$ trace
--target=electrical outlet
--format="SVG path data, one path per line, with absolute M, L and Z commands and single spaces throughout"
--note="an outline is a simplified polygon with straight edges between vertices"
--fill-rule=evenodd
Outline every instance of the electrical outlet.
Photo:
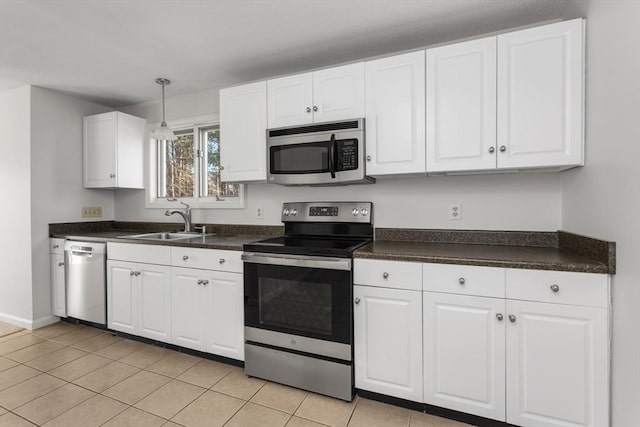
M 82 217 L 85 218 L 97 218 L 102 217 L 102 207 L 100 206 L 96 206 L 92 207 L 82 207 Z
M 459 204 L 452 204 L 451 206 L 450 204 L 449 216 L 450 220 L 460 220 L 462 216 L 461 205 Z
M 257 207 L 256 210 L 256 219 L 264 219 L 264 211 L 262 207 Z

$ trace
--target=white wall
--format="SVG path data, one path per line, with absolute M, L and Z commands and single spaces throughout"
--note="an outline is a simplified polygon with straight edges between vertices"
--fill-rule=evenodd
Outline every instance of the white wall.
M 49 263 L 48 224 L 54 222 L 95 221 L 95 218 L 81 218 L 81 206 L 101 206 L 103 210 L 103 217 L 97 220 L 112 220 L 114 216 L 114 191 L 83 189 L 82 168 L 82 117 L 109 111 L 109 108 L 53 91 L 32 86 L 31 93 L 31 225 L 33 308 L 33 318 L 34 322 L 45 322 L 51 314 L 51 305 Z
M 4 136 L 0 139 L 0 181 L 2 185 L 2 193 L 0 205 L 0 233 L 4 242 L 0 249 L 0 321 L 6 321 L 24 327 L 32 319 L 31 261 L 31 246 L 30 241 L 31 219 L 29 214 L 31 209 L 30 186 L 30 86 L 0 92 L 0 127 Z
M 373 185 L 324 188 L 316 187 L 295 188 L 263 184 L 247 184 L 247 208 L 243 210 L 232 209 L 204 210 L 193 210 L 194 222 L 279 225 L 281 205 L 286 201 L 329 200 L 361 200 L 374 202 L 374 219 L 376 227 L 403 227 L 556 231 L 560 226 L 560 173 L 524 173 L 520 174 L 495 174 L 491 175 L 396 178 L 386 178 Z M 166 99 L 167 121 L 218 113 L 218 94 L 215 89 Z M 115 197 L 115 219 L 123 221 L 177 221 L 180 219 L 164 217 L 164 209 L 146 209 L 144 190 L 117 190 Z M 123 111 L 145 118 L 151 123 L 159 121 L 161 116 L 160 102 L 152 102 L 125 107 Z M 462 204 L 462 221 L 449 221 L 448 211 L 451 204 Z M 264 220 L 256 220 L 255 215 L 257 207 L 264 209 Z
M 638 329 L 640 322 L 640 184 L 640 55 L 640 1 L 573 0 L 566 14 L 567 18 L 586 17 L 587 58 L 586 77 L 587 112 L 586 119 L 587 167 L 564 173 L 562 183 L 562 229 L 614 241 L 617 245 L 617 272 L 613 278 L 612 418 L 614 427 L 640 426 L 640 336 Z

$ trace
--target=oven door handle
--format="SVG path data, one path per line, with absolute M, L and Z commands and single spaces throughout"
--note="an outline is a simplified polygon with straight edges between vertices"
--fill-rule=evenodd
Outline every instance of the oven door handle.
M 335 134 L 331 134 L 330 141 L 329 152 L 328 157 L 329 155 L 328 161 L 331 177 L 333 179 L 335 179 L 336 175 L 336 158 L 335 160 L 336 145 Z
M 351 271 L 351 259 L 326 257 L 296 256 L 276 254 L 246 253 L 242 253 L 241 259 L 245 262 L 249 263 L 298 267 L 302 267 L 322 269 Z

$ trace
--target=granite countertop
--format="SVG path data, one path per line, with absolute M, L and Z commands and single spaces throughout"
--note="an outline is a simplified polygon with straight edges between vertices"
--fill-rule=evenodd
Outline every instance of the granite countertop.
M 128 235 L 133 235 L 145 233 L 145 231 L 134 231 L 115 230 L 111 231 L 77 232 L 58 234 L 53 233 L 52 237 L 65 238 L 71 240 L 127 243 L 134 244 L 161 245 L 183 247 L 187 247 L 241 251 L 244 244 L 264 239 L 264 235 L 214 235 L 198 236 L 191 238 L 168 240 L 142 239 L 133 239 L 125 237 Z
M 550 247 L 528 247 L 476 244 L 459 244 L 423 242 L 389 241 L 382 241 L 378 240 L 357 250 L 354 254 L 354 258 L 365 258 L 389 260 L 471 265 L 480 266 L 566 271 L 596 273 L 610 273 L 607 265 L 587 257 L 565 249 Z
M 616 263 L 616 243 L 562 231 L 552 232 L 515 231 L 458 230 L 375 228 L 375 241 L 357 250 L 354 254 L 354 258 L 365 258 L 387 260 L 484 266 L 497 267 L 614 274 Z

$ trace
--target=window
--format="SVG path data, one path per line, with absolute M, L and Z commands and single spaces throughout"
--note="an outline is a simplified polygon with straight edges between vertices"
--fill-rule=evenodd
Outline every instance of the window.
M 162 141 L 150 140 L 150 155 L 151 159 L 150 168 L 147 207 L 166 207 L 173 204 L 166 199 L 177 198 L 196 207 L 231 208 L 243 207 L 243 188 L 241 184 L 229 183 L 222 181 L 220 171 L 220 146 L 221 142 L 219 126 L 215 125 L 202 125 L 179 126 L 171 125 L 177 137 L 176 141 Z

